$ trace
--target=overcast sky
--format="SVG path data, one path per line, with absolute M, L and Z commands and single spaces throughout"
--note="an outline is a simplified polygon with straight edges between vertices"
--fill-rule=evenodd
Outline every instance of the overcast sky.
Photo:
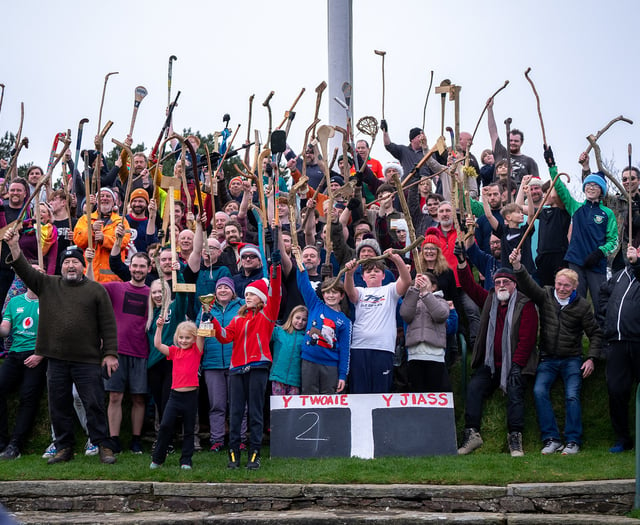
M 110 138 L 124 139 L 129 129 L 135 86 L 144 85 L 149 93 L 140 106 L 133 140 L 152 147 L 162 126 L 167 99 L 167 61 L 174 54 L 172 94 L 183 91 L 174 118 L 177 131 L 187 126 L 206 134 L 221 129 L 223 113 L 230 113 L 232 128 L 241 123 L 240 140 L 245 138 L 249 95 L 255 94 L 252 128 L 259 127 L 265 139 L 267 114 L 261 104 L 271 89 L 276 91 L 271 104 L 277 124 L 303 86 L 307 89 L 298 106 L 289 141 L 296 152 L 302 147 L 304 129 L 311 123 L 315 100 L 314 88 L 327 77 L 327 2 L 290 0 L 217 2 L 184 0 L 180 2 L 129 0 L 48 2 L 26 0 L 4 4 L 0 43 L 4 52 L 0 81 L 6 85 L 0 117 L 0 133 L 18 130 L 21 100 L 25 105 L 24 135 L 30 139 L 30 147 L 21 154 L 19 162 L 46 165 L 54 134 L 71 127 L 74 148 L 78 120 L 89 117 L 82 146 L 90 147 L 96 128 L 105 73 L 119 71 L 109 81 L 102 119 L 115 122 L 104 147 L 111 148 Z M 635 158 L 640 157 L 638 134 L 640 99 L 637 88 L 639 44 L 637 27 L 640 3 L 632 0 L 596 1 L 504 0 L 441 2 L 422 0 L 395 1 L 353 0 L 353 97 L 355 120 L 366 114 L 381 118 L 381 60 L 372 50 L 386 50 L 386 114 L 393 142 L 408 143 L 408 129 L 421 123 L 430 70 L 434 70 L 434 88 L 445 78 L 461 86 L 461 129 L 472 131 L 489 95 L 509 79 L 511 84 L 497 98 L 494 109 L 502 136 L 506 117 L 525 133 L 523 152 L 534 157 L 542 168 L 542 136 L 533 93 L 523 74 L 528 66 L 539 93 L 548 142 L 553 146 L 560 170 L 579 175 L 578 154 L 587 147 L 586 137 L 620 114 L 637 122 L 634 126 L 618 123 L 601 140 L 603 155 L 625 165 L 628 143 L 637 143 Z M 440 132 L 440 100 L 431 92 L 427 114 L 426 135 L 431 145 Z M 485 116 L 473 148 L 477 156 L 489 143 Z M 391 160 L 382 145 L 381 133 L 372 154 L 382 162 Z M 327 124 L 328 104 L 336 104 L 325 97 L 320 115 Z M 453 104 L 446 107 L 446 125 L 453 125 Z

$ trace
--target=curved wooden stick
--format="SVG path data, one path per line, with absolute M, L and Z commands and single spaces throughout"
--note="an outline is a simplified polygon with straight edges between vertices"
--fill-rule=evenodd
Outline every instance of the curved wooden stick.
M 599 171 L 603 173 L 616 187 L 622 195 L 628 195 L 628 192 L 626 190 L 615 177 L 613 177 L 609 171 L 605 168 L 602 161 L 600 147 L 596 144 L 596 139 L 593 135 L 589 135 L 587 139 L 590 145 L 594 151 L 594 155 L 596 159 L 596 163 Z
M 594 142 L 596 142 L 614 123 L 618 121 L 622 121 L 627 123 L 633 126 L 633 121 L 627 118 L 622 115 L 616 117 L 610 121 L 600 130 L 595 135 L 589 135 L 594 137 Z M 586 155 L 590 152 L 593 146 L 592 147 L 591 142 L 588 147 L 585 151 Z
M 424 240 L 424 236 L 419 236 L 410 245 L 405 247 L 401 249 L 391 249 L 390 253 L 384 253 L 380 256 L 376 256 L 364 259 L 358 259 L 356 262 L 356 267 L 366 261 L 374 261 L 383 260 L 387 258 L 392 254 L 404 255 L 404 254 L 417 248 Z M 330 286 L 334 286 L 347 271 L 346 267 L 343 267 L 338 273 Z
M 426 119 L 426 111 L 430 93 L 432 87 L 434 72 L 435 71 L 431 70 L 430 75 L 430 81 L 426 97 L 423 111 L 423 115 L 422 128 L 424 131 Z
M 285 115 L 282 121 L 276 129 L 277 130 L 281 129 L 289 118 L 294 111 L 294 109 L 296 106 L 301 97 L 304 93 L 306 89 L 303 87 L 300 92 L 297 96 L 289 110 L 285 111 Z
M 509 80 L 505 80 L 505 83 L 490 96 L 485 105 L 477 122 L 472 135 L 471 142 L 472 143 L 484 115 L 488 107 L 489 101 L 493 100 L 497 94 L 507 87 Z
M 106 92 L 106 88 L 108 80 L 111 75 L 119 74 L 119 72 L 109 72 L 105 77 L 102 95 L 99 113 L 98 125 L 97 128 L 99 134 L 101 129 L 101 124 L 102 114 L 105 96 Z
M 537 105 L 537 110 L 539 117 L 542 132 L 543 140 L 543 144 L 546 150 L 547 144 L 545 130 L 542 116 L 541 111 L 540 100 L 537 91 L 533 82 L 529 76 L 531 70 L 530 66 L 524 73 L 527 80 L 531 86 L 536 99 Z

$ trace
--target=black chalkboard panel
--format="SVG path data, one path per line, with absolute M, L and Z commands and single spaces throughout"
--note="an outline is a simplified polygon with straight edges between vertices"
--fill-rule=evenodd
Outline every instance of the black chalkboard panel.
M 277 410 L 271 410 L 271 423 L 270 452 L 273 457 L 351 457 L 351 410 L 347 408 L 318 408 Z
M 454 409 L 440 409 L 426 410 L 420 407 L 399 407 L 397 408 L 380 408 L 372 410 L 372 425 L 374 445 L 374 457 L 393 456 L 416 456 L 449 455 L 457 454 L 455 430 Z

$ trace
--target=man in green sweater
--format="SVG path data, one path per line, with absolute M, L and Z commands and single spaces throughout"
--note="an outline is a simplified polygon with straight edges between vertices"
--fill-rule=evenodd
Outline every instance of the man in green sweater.
M 70 461 L 74 456 L 74 418 L 72 384 L 76 386 L 87 414 L 87 424 L 91 441 L 99 447 L 100 461 L 111 464 L 116 462 L 109 436 L 105 406 L 105 394 L 102 379 L 103 369 L 108 377 L 118 368 L 116 323 L 112 306 L 106 290 L 98 283 L 87 279 L 83 273 L 85 261 L 81 251 L 76 247 L 70 247 L 60 255 L 61 267 L 61 276 L 43 274 L 33 268 L 26 260 L 18 245 L 19 235 L 10 228 L 3 237 L 11 252 L 8 261 L 27 287 L 39 296 L 40 313 L 35 354 L 48 358 L 47 381 L 50 417 L 56 437 L 56 455 L 48 460 L 49 464 Z

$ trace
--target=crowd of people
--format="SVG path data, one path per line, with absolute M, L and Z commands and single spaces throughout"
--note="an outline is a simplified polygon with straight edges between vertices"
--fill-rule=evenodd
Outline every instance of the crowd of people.
M 387 122 L 381 122 L 385 148 L 394 160 L 384 164 L 370 157 L 369 142 L 361 139 L 332 166 L 321 154 L 315 139 L 298 156 L 292 151 L 249 172 L 211 177 L 197 136 L 187 137 L 197 156 L 172 143 L 178 187 L 161 188 L 155 167 L 143 153 L 123 154 L 112 167 L 93 150 L 86 155 L 83 173 L 66 157 L 74 182 L 69 191 L 45 189 L 27 206 L 29 196 L 43 176 L 42 168 L 30 166 L 25 179 L 12 177 L 0 161 L 6 196 L 0 212 L 0 227 L 7 225 L 0 263 L 0 296 L 5 303 L 0 331 L 6 353 L 0 369 L 0 461 L 19 458 L 47 387 L 53 441 L 44 454 L 50 465 L 74 459 L 76 415 L 88 437 L 84 452 L 110 464 L 126 446 L 120 441 L 124 395 L 130 395 L 130 452 L 141 455 L 146 414 L 155 414 L 151 469 L 160 468 L 181 433 L 180 468 L 191 469 L 201 423 L 208 419 L 210 452 L 228 451 L 228 468 L 238 468 L 245 453 L 247 469 L 260 469 L 262 442 L 269 428 L 268 395 L 453 391 L 449 373 L 463 343 L 471 349 L 472 370 L 464 406 L 464 429 L 458 452 L 466 455 L 480 447 L 483 404 L 491 394 L 500 389 L 507 398 L 508 446 L 511 456 L 522 456 L 526 389 L 531 379 L 543 453 L 577 454 L 582 446 L 581 385 L 605 356 L 611 420 L 616 439 L 612 454 L 633 448 L 627 412 L 633 384 L 640 375 L 639 271 L 640 217 L 639 169 L 629 166 L 622 171 L 624 194 L 614 195 L 602 173 L 591 173 L 588 154 L 581 154 L 583 200 L 575 200 L 559 176 L 550 146 L 543 151 L 550 177 L 543 182 L 536 161 L 521 151 L 525 135 L 513 128 L 507 147 L 500 142 L 490 100 L 487 114 L 492 145 L 475 158 L 469 133 L 461 132 L 454 146 L 421 162 L 429 149 L 422 129 L 410 129 L 408 146 L 392 142 Z M 552 407 L 550 388 L 559 377 L 565 386 L 565 427 L 560 431 Z M 14 391 L 20 392 L 16 421 L 9 429 L 7 398 Z M 202 209 L 192 205 L 199 185 L 205 197 Z M 588 354 L 583 353 L 583 335 L 588 338 Z M 204 401 L 209 414 L 197 414 Z M 84 194 L 93 182 L 98 191 Z

